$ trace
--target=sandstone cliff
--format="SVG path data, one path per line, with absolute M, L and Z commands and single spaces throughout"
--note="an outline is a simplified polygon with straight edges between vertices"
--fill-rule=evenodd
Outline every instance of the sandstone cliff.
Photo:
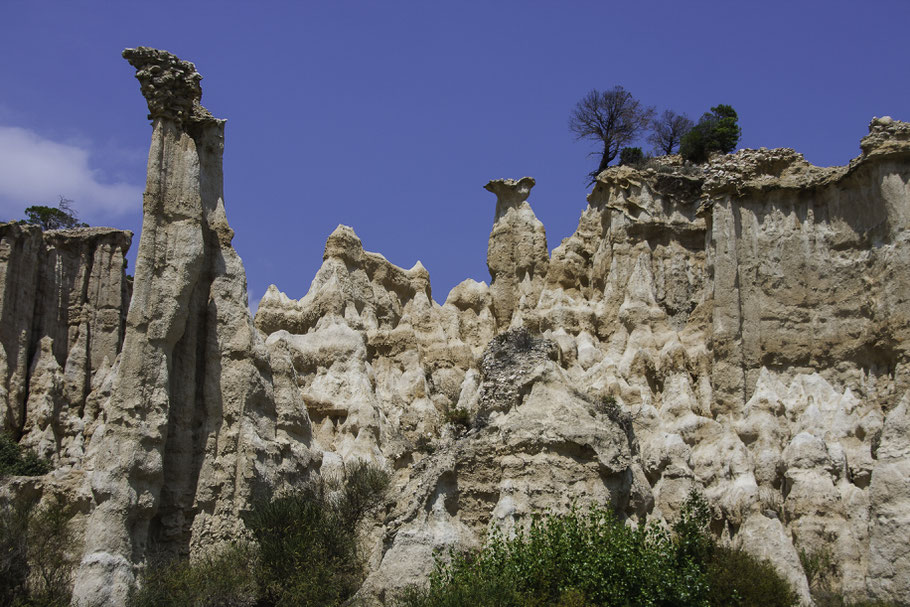
M 0 280 L 3 286 L 0 296 L 0 388 L 4 410 L 2 429 L 58 466 L 69 465 L 82 460 L 85 440 L 97 420 L 100 411 L 85 404 L 94 380 L 101 379 L 109 370 L 120 350 L 131 287 L 124 270 L 124 258 L 132 239 L 132 233 L 108 228 L 85 228 L 42 232 L 37 226 L 8 223 L 0 225 Z
M 7 397 L 5 425 L 56 459 L 58 470 L 37 480 L 12 479 L 7 488 L 65 494 L 80 507 L 74 526 L 83 537 L 75 594 L 84 603 L 121 604 L 153 547 L 170 554 L 195 554 L 244 533 L 240 517 L 255 494 L 279 491 L 316 473 L 337 474 L 348 461 L 368 459 L 394 473 L 388 499 L 359 530 L 371 571 L 360 596 L 382 602 L 399 587 L 422 580 L 439 549 L 479 546 L 491 525 L 509 529 L 545 507 L 561 511 L 572 503 L 608 503 L 629 520 L 674 519 L 689 490 L 697 489 L 713 504 L 713 529 L 722 540 L 770 559 L 811 602 L 798 552 L 831 551 L 844 595 L 910 603 L 910 433 L 908 367 L 910 286 L 901 270 L 910 256 L 910 123 L 873 119 L 860 156 L 847 167 L 814 168 L 793 150 L 743 150 L 695 168 L 669 156 L 644 168 L 612 167 L 598 177 L 576 231 L 549 254 L 545 232 L 530 206 L 533 178 L 493 180 L 485 187 L 497 197 L 488 255 L 491 283 L 464 281 L 440 304 L 432 298 L 429 272 L 419 263 L 405 270 L 366 250 L 352 229 L 341 225 L 327 238 L 323 264 L 305 295 L 296 300 L 270 286 L 253 321 L 246 306 L 245 275 L 226 220 L 221 170 L 225 123 L 204 110 L 196 67 L 161 50 L 127 49 L 149 105 L 153 129 L 134 291 L 125 318 L 121 242 L 114 233 L 79 239 L 78 255 L 34 272 L 31 259 L 60 259 L 65 234 L 40 236 L 18 226 L 5 226 L 0 243 L 5 289 L 0 297 Z M 55 292 L 53 306 L 38 292 Z
M 672 520 L 692 487 L 702 491 L 715 506 L 715 530 L 724 540 L 771 559 L 808 601 L 808 587 L 798 554 L 829 551 L 837 564 L 840 589 L 848 596 L 907 601 L 910 563 L 903 550 L 909 492 L 903 476 L 910 439 L 903 430 L 907 395 L 907 286 L 899 270 L 907 258 L 906 219 L 910 202 L 910 125 L 885 118 L 873 121 L 861 155 L 847 167 L 814 168 L 793 150 L 744 150 L 697 169 L 667 157 L 647 169 L 615 167 L 600 174 L 576 232 L 547 256 L 545 234 L 527 201 L 534 180 L 496 180 L 486 186 L 498 197 L 488 255 L 492 285 L 467 281 L 453 289 L 443 306 L 432 301 L 422 265 L 406 272 L 363 250 L 350 229 L 341 227 L 329 239 L 324 264 L 306 297 L 295 302 L 272 287 L 260 304 L 256 326 L 298 351 L 300 391 L 308 410 L 327 412 L 316 438 L 319 448 L 340 457 L 371 457 L 398 470 L 400 498 L 377 527 L 371 575 L 363 591 L 379 593 L 419 579 L 433 550 L 479 543 L 488 524 L 510 525 L 536 508 L 563 507 L 574 498 L 609 500 L 631 517 L 656 516 Z M 492 375 L 483 353 L 492 337 L 519 326 L 539 334 L 556 348 L 550 358 L 525 358 L 522 365 L 535 371 Z M 448 411 L 465 409 L 475 416 L 475 427 L 464 435 L 445 422 Z M 628 418 L 629 436 L 616 431 L 623 419 L 596 414 L 613 398 Z M 626 454 L 623 466 L 605 464 L 603 450 Z M 578 427 L 606 432 L 600 439 L 572 433 Z

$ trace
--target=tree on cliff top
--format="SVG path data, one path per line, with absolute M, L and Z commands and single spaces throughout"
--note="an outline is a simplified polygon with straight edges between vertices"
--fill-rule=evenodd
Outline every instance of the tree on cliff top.
M 654 119 L 651 124 L 652 132 L 648 139 L 655 149 L 655 153 L 668 155 L 673 154 L 675 149 L 680 145 L 682 139 L 694 126 L 694 122 L 684 114 L 680 115 L 670 110 L 665 110 L 659 117 Z
M 696 126 L 691 129 L 682 139 L 680 146 L 680 153 L 685 160 L 697 163 L 706 162 L 713 153 L 729 153 L 735 149 L 741 135 L 737 113 L 730 105 L 721 104 L 711 108 L 711 112 L 703 115 Z
M 76 211 L 70 206 L 73 201 L 60 196 L 57 208 L 38 205 L 31 206 L 25 209 L 26 217 L 18 223 L 36 225 L 43 230 L 65 229 L 83 227 L 88 227 L 88 224 L 79 221 Z
M 589 174 L 592 182 L 609 164 L 619 153 L 621 149 L 634 141 L 642 131 L 648 127 L 654 114 L 654 108 L 644 106 L 620 85 L 603 92 L 593 88 L 577 103 L 569 117 L 569 129 L 576 135 L 576 139 L 592 139 L 598 141 L 603 146 L 599 152 L 601 158 L 597 169 Z

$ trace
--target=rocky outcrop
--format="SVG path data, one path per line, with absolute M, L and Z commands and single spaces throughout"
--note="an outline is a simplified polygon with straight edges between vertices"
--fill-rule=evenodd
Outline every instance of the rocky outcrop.
M 280 418 L 290 417 L 279 411 L 270 357 L 249 316 L 244 269 L 231 244 L 233 235 L 225 216 L 222 187 L 223 120 L 214 119 L 200 104 L 199 78 L 194 66 L 164 52 L 140 47 L 124 51 L 124 57 L 134 66 L 149 104 L 153 129 L 133 297 L 127 319 L 121 359 L 111 381 L 109 398 L 103 405 L 105 421 L 94 437 L 94 467 L 90 480 L 95 505 L 87 521 L 84 555 L 76 577 L 74 601 L 89 604 L 121 605 L 151 544 L 164 553 L 186 554 L 197 547 L 235 538 L 242 528 L 239 515 L 257 489 L 266 490 L 280 486 L 282 473 L 302 473 L 310 463 L 304 440 L 289 446 L 279 434 Z M 297 412 L 295 424 L 306 426 L 306 412 Z M 282 464 L 283 455 L 297 456 Z
M 270 335 L 266 343 L 272 352 L 278 348 L 290 352 L 298 382 L 297 387 L 312 421 L 316 445 L 334 456 L 324 459 L 325 466 L 336 466 L 343 459 L 366 458 L 391 466 L 412 460 L 419 445 L 438 435 L 444 412 L 457 404 L 466 379 L 466 370 L 474 365 L 473 352 L 465 337 L 472 335 L 492 336 L 492 327 L 459 326 L 455 315 L 432 301 L 428 273 L 419 262 L 410 270 L 398 268 L 377 254 L 365 252 L 359 239 L 349 227 L 339 226 L 327 240 L 323 264 L 305 297 L 296 302 L 271 286 L 261 300 L 255 324 Z M 487 324 L 493 323 L 487 312 Z
M 132 233 L 108 228 L 83 228 L 42 232 L 38 226 L 7 223 L 0 225 L 0 280 L 4 286 L 0 294 L 0 384 L 4 405 L 2 429 L 59 466 L 72 465 L 84 456 L 86 429 L 96 424 L 98 412 L 84 406 L 93 381 L 106 374 L 116 359 L 122 343 L 124 323 L 130 296 L 130 283 L 125 273 L 125 255 L 130 245 Z
M 501 507 L 518 480 L 501 472 L 518 460 L 531 486 L 561 485 L 565 493 L 627 501 L 626 516 L 673 519 L 691 489 L 703 492 L 714 506 L 714 528 L 723 540 L 772 560 L 809 603 L 809 589 L 798 553 L 831 555 L 837 572 L 830 584 L 851 599 L 907 600 L 902 532 L 903 483 L 874 479 L 899 478 L 909 438 L 899 429 L 906 384 L 907 285 L 894 272 L 906 256 L 905 219 L 910 198 L 905 124 L 878 118 L 863 143 L 864 154 L 847 167 L 814 168 L 793 150 L 743 150 L 696 169 L 671 158 L 648 169 L 614 167 L 599 175 L 576 232 L 548 256 L 543 230 L 526 200 L 534 180 L 497 180 L 487 186 L 499 197 L 488 255 L 492 285 L 468 281 L 454 288 L 442 307 L 425 297 L 408 281 L 353 278 L 413 274 L 387 265 L 377 273 L 376 254 L 360 254 L 360 242 L 347 246 L 343 262 L 330 262 L 330 252 L 308 295 L 297 303 L 272 288 L 255 320 L 270 337 L 312 351 L 316 342 L 342 344 L 341 334 L 359 334 L 344 351 L 297 369 L 302 385 L 327 385 L 310 410 L 334 411 L 341 422 L 319 446 L 329 452 L 369 458 L 369 449 L 343 446 L 365 441 L 379 461 L 395 465 L 401 496 L 424 496 L 394 504 L 390 517 L 379 522 L 366 595 L 419 580 L 434 549 L 477 545 L 487 524 L 518 525 L 526 510 Z M 571 452 L 576 463 L 598 458 L 562 433 L 559 411 L 576 402 L 618 402 L 617 413 L 629 416 L 630 436 L 607 441 L 630 454 L 624 483 L 598 493 L 588 480 L 577 494 L 569 478 L 587 478 L 560 458 Z M 514 420 L 537 433 L 541 453 L 548 433 L 517 412 L 531 411 L 545 392 L 550 425 L 567 447 L 538 469 L 520 448 L 510 452 L 504 428 Z M 519 369 L 495 372 L 497 334 L 511 327 L 538 332 L 549 346 L 527 352 Z M 383 308 L 411 369 L 389 360 L 396 351 L 378 347 L 378 310 Z M 445 422 L 453 408 L 473 414 L 475 427 L 465 434 Z M 574 418 L 567 425 L 616 427 L 616 420 Z M 378 427 L 349 422 L 350 402 L 357 401 L 356 420 L 379 419 Z M 362 385 L 365 397 L 351 398 L 347 389 Z M 423 422 L 395 425 L 415 412 Z M 331 381 L 315 379 L 334 365 Z M 543 469 L 563 471 L 551 479 Z
M 591 400 L 574 390 L 568 377 L 558 362 L 559 350 L 554 342 L 531 336 L 525 328 L 516 329 L 495 337 L 482 357 L 479 411 L 472 428 L 463 434 L 451 429 L 432 445 L 432 451 L 398 477 L 392 503 L 376 521 L 369 537 L 373 571 L 361 590 L 361 597 L 393 595 L 407 585 L 420 582 L 433 565 L 435 555 L 481 546 L 491 524 L 508 531 L 535 512 L 567 510 L 571 505 L 611 504 L 618 512 L 643 515 L 651 505 L 651 493 L 637 459 L 637 448 L 626 419 L 608 404 Z
M 467 280 L 454 288 L 441 306 L 432 297 L 429 273 L 419 262 L 406 270 L 367 250 L 351 228 L 340 225 L 327 240 L 323 263 L 305 296 L 297 300 L 270 286 L 253 321 L 247 309 L 245 275 L 225 215 L 221 171 L 224 125 L 200 105 L 200 78 L 193 65 L 160 50 L 127 49 L 148 102 L 153 131 L 133 299 L 125 318 L 124 234 L 115 231 L 39 232 L 17 225 L 0 226 L 0 337 L 6 405 L 4 423 L 26 443 L 55 458 L 57 469 L 39 480 L 9 480 L 4 490 L 64 494 L 80 511 L 74 525 L 83 539 L 75 595 L 82 602 L 120 605 L 151 550 L 193 556 L 244 533 L 241 515 L 255 495 L 279 491 L 316 473 L 337 474 L 349 460 L 370 460 L 393 473 L 388 499 L 359 529 L 370 570 L 360 598 L 382 602 L 405 585 L 423 580 L 439 550 L 479 546 L 492 525 L 509 531 L 542 509 L 608 502 L 628 520 L 675 519 L 690 490 L 704 493 L 713 508 L 712 528 L 722 541 L 768 558 L 794 584 L 804 604 L 812 601 L 799 553 L 830 556 L 837 572 L 828 583 L 851 600 L 910 601 L 907 517 L 910 285 L 901 270 L 910 260 L 910 125 L 887 118 L 873 120 L 859 157 L 845 167 L 815 168 L 793 150 L 742 150 L 694 168 L 675 158 L 656 159 L 648 168 L 612 167 L 598 176 L 575 233 L 548 254 L 545 233 L 527 201 L 534 179 L 495 180 L 485 186 L 498 197 L 488 252 L 491 284 Z
M 504 330 L 513 324 L 522 326 L 521 312 L 535 307 L 546 275 L 549 259 L 544 227 L 526 201 L 535 182 L 534 178 L 526 177 L 519 180 L 501 179 L 490 181 L 483 187 L 497 196 L 494 224 L 488 244 L 487 263 L 491 277 L 490 291 L 494 316 L 499 330 Z

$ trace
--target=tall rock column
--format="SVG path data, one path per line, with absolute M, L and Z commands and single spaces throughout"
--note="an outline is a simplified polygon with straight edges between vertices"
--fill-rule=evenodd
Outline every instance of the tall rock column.
M 522 325 L 520 310 L 536 308 L 549 265 L 549 259 L 544 226 L 536 217 L 527 200 L 535 181 L 532 177 L 525 177 L 519 180 L 500 179 L 489 182 L 483 187 L 497 196 L 496 211 L 488 246 L 487 263 L 491 276 L 491 291 L 495 319 L 499 332 L 508 328 L 513 324 Z
M 201 104 L 200 76 L 193 65 L 163 51 L 141 47 L 123 51 L 123 56 L 135 67 L 153 122 L 142 230 L 136 265 L 133 296 L 127 319 L 121 360 L 105 410 L 105 425 L 95 438 L 95 468 L 90 483 L 96 505 L 89 518 L 84 551 L 74 591 L 76 604 L 123 605 L 151 543 L 168 554 L 187 554 L 194 546 L 234 537 L 239 527 L 239 510 L 258 480 L 264 482 L 269 466 L 281 457 L 270 444 L 274 438 L 274 397 L 267 353 L 252 323 L 247 304 L 246 278 L 241 261 L 231 246 L 233 234 L 225 218 L 222 187 L 223 120 L 215 119 Z M 247 447 L 258 444 L 258 460 Z

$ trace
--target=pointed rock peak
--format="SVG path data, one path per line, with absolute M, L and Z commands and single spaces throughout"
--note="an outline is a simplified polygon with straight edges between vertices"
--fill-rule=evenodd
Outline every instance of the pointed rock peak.
M 491 180 L 483 188 L 497 196 L 496 215 L 497 220 L 510 208 L 514 208 L 525 202 L 529 196 L 531 188 L 537 183 L 532 177 L 525 177 L 519 180 L 509 179 L 503 179 Z
M 430 275 L 428 270 L 419 259 L 415 264 L 409 271 L 410 274 L 424 278 L 428 281 Z
M 200 104 L 202 93 L 200 82 L 202 78 L 192 62 L 181 60 L 167 51 L 142 46 L 135 48 L 127 48 L 121 54 L 136 70 L 136 76 L 140 83 L 142 93 L 148 102 L 150 120 L 161 118 L 173 121 L 183 127 L 199 123 L 216 122 L 216 118 Z
M 407 273 L 408 274 L 415 292 L 424 292 L 430 300 L 431 298 L 432 300 L 430 274 L 427 268 L 418 260 L 415 264 Z
M 282 301 L 289 301 L 289 299 L 285 293 L 280 291 L 276 285 L 272 284 L 268 288 L 265 293 L 262 297 L 260 301 L 260 305 L 264 302 L 272 300 Z
M 363 253 L 363 249 L 362 242 L 351 227 L 339 224 L 328 238 L 325 247 L 323 259 L 326 260 L 333 257 L 354 261 L 360 258 Z

